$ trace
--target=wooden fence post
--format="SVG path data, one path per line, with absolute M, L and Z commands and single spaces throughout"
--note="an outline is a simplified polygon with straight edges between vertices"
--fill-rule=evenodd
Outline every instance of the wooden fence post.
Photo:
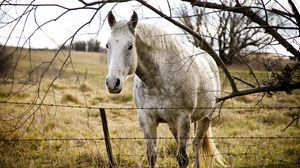
M 106 148 L 107 152 L 107 154 L 109 161 L 109 166 L 110 168 L 114 168 L 115 166 L 115 164 L 113 156 L 112 149 L 109 137 L 109 133 L 108 128 L 106 115 L 105 110 L 106 109 L 100 108 L 100 113 L 102 124 L 103 130 L 105 141 Z

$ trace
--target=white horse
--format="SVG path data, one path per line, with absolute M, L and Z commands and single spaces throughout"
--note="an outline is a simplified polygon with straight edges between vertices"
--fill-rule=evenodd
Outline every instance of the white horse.
M 193 142 L 193 147 L 195 154 L 195 160 L 194 167 L 200 167 L 199 155 L 201 146 L 206 166 L 211 167 L 215 165 L 224 166 L 224 162 L 213 141 L 210 119 L 216 103 L 216 98 L 219 97 L 220 85 L 218 68 L 214 60 L 208 56 L 197 56 L 193 55 L 176 40 L 167 35 L 167 33 L 152 25 L 138 24 L 138 16 L 134 11 L 129 22 L 125 21 L 116 21 L 114 16 L 111 11 L 108 15 L 108 21 L 111 28 L 111 35 L 106 45 L 108 52 L 108 74 L 106 78 L 106 85 L 110 93 L 116 94 L 121 92 L 125 80 L 127 76 L 135 73 L 134 88 L 135 101 L 138 111 L 140 125 L 145 136 L 147 148 L 147 157 L 150 167 L 155 167 L 157 156 L 156 146 L 157 136 L 157 127 L 160 122 L 167 123 L 177 143 L 177 160 L 180 167 L 187 167 L 188 161 L 187 148 L 191 123 L 195 121 L 197 125 Z

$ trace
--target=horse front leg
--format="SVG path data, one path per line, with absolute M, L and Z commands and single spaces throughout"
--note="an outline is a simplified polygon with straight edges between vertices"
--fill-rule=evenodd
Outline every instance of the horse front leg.
M 181 118 L 177 121 L 178 129 L 178 138 L 177 155 L 177 159 L 178 163 L 181 168 L 185 168 L 188 166 L 189 160 L 187 153 L 187 149 L 190 129 L 190 118 L 187 116 L 185 116 Z
M 143 131 L 146 143 L 147 149 L 147 158 L 149 165 L 150 168 L 154 168 L 156 163 L 157 157 L 156 144 L 157 146 L 157 127 L 158 125 L 157 121 L 152 120 L 152 118 L 144 114 L 140 114 L 139 117 L 140 125 Z

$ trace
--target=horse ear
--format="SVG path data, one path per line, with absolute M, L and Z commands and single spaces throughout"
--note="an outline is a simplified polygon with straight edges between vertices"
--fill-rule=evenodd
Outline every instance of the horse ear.
M 108 22 L 111 28 L 113 27 L 116 22 L 116 20 L 111 10 L 108 14 Z
M 138 16 L 136 12 L 134 10 L 133 13 L 129 22 L 128 23 L 129 28 L 132 33 L 133 33 L 135 28 L 136 28 L 138 21 Z

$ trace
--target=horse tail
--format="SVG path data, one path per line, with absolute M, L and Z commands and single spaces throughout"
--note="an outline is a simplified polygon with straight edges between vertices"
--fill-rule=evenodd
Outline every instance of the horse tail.
M 216 167 L 214 166 L 221 167 L 226 167 L 226 163 L 224 159 L 221 155 L 217 149 L 215 144 L 213 138 L 211 127 L 210 125 L 205 135 L 204 136 L 202 147 L 202 153 L 204 155 L 201 155 L 203 159 L 204 160 L 207 167 Z

